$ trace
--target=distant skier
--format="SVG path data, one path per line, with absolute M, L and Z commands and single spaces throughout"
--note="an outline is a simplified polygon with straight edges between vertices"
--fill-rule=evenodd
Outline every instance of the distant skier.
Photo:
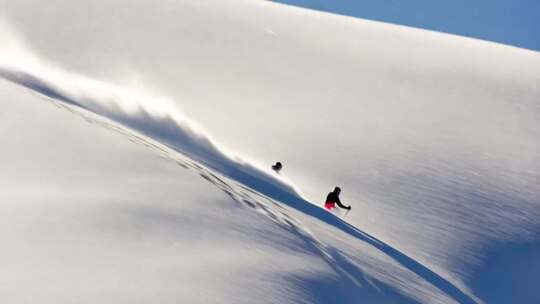
M 282 164 L 281 162 L 277 162 L 272 166 L 272 170 L 273 170 L 277 173 L 279 173 L 282 168 Z
M 334 209 L 336 204 L 341 208 L 348 210 L 351 210 L 351 206 L 346 206 L 341 203 L 339 196 L 341 190 L 340 188 L 336 186 L 333 191 L 328 194 L 326 199 L 325 206 L 326 209 L 330 210 Z

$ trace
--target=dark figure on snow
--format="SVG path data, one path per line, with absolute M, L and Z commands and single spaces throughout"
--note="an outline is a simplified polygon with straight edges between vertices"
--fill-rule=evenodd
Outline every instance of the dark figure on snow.
M 276 162 L 272 167 L 273 170 L 277 173 L 279 173 L 282 168 L 282 166 L 281 162 Z
M 341 190 L 340 188 L 336 186 L 333 191 L 328 194 L 326 199 L 325 206 L 326 209 L 330 210 L 334 209 L 336 204 L 341 208 L 349 210 L 351 210 L 351 206 L 346 206 L 342 204 L 339 198 L 339 193 L 340 195 Z

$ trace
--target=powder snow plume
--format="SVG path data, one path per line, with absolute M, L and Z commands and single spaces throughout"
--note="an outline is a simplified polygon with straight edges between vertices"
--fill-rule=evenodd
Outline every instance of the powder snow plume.
M 112 120 L 162 143 L 215 170 L 263 192 L 275 188 L 282 192 L 294 195 L 299 195 L 297 190 L 291 184 L 280 177 L 274 176 L 268 170 L 244 161 L 217 144 L 193 121 L 186 117 L 170 98 L 147 92 L 143 90 L 130 88 L 97 80 L 81 75 L 63 70 L 33 53 L 20 37 L 4 22 L 0 27 L 0 76 L 5 79 L 43 95 L 86 110 Z

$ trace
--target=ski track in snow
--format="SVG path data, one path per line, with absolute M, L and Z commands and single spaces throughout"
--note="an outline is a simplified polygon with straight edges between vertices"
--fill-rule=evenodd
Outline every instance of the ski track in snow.
M 122 135 L 135 144 L 143 145 L 163 157 L 175 162 L 178 166 L 188 170 L 195 170 L 199 176 L 219 189 L 226 194 L 234 201 L 242 206 L 251 208 L 257 212 L 264 215 L 281 228 L 302 239 L 305 243 L 316 251 L 327 264 L 345 279 L 349 281 L 359 288 L 364 285 L 345 269 L 339 265 L 348 259 L 340 254 L 336 249 L 326 245 L 316 238 L 314 234 L 304 225 L 297 219 L 288 214 L 285 207 L 276 201 L 243 185 L 228 180 L 224 177 L 219 177 L 218 174 L 192 160 L 189 160 L 180 154 L 162 145 L 140 135 L 117 124 L 105 120 L 96 115 L 92 115 L 74 107 L 55 100 L 51 98 L 45 97 L 50 101 L 57 106 L 71 113 L 80 117 L 89 123 L 94 124 Z

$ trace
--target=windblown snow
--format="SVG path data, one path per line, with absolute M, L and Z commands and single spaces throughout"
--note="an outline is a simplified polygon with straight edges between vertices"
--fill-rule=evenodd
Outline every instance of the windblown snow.
M 2 303 L 500 303 L 540 303 L 536 287 L 540 271 L 540 53 L 477 40 L 300 9 L 264 1 L 218 0 L 147 1 L 54 1 L 46 5 L 36 0 L 0 1 L 0 127 L 2 171 L 0 178 L 0 299 Z M 343 189 L 342 200 L 354 207 L 347 217 L 321 209 L 326 193 L 338 184 Z M 276 160 L 285 164 L 279 176 L 268 169 Z

